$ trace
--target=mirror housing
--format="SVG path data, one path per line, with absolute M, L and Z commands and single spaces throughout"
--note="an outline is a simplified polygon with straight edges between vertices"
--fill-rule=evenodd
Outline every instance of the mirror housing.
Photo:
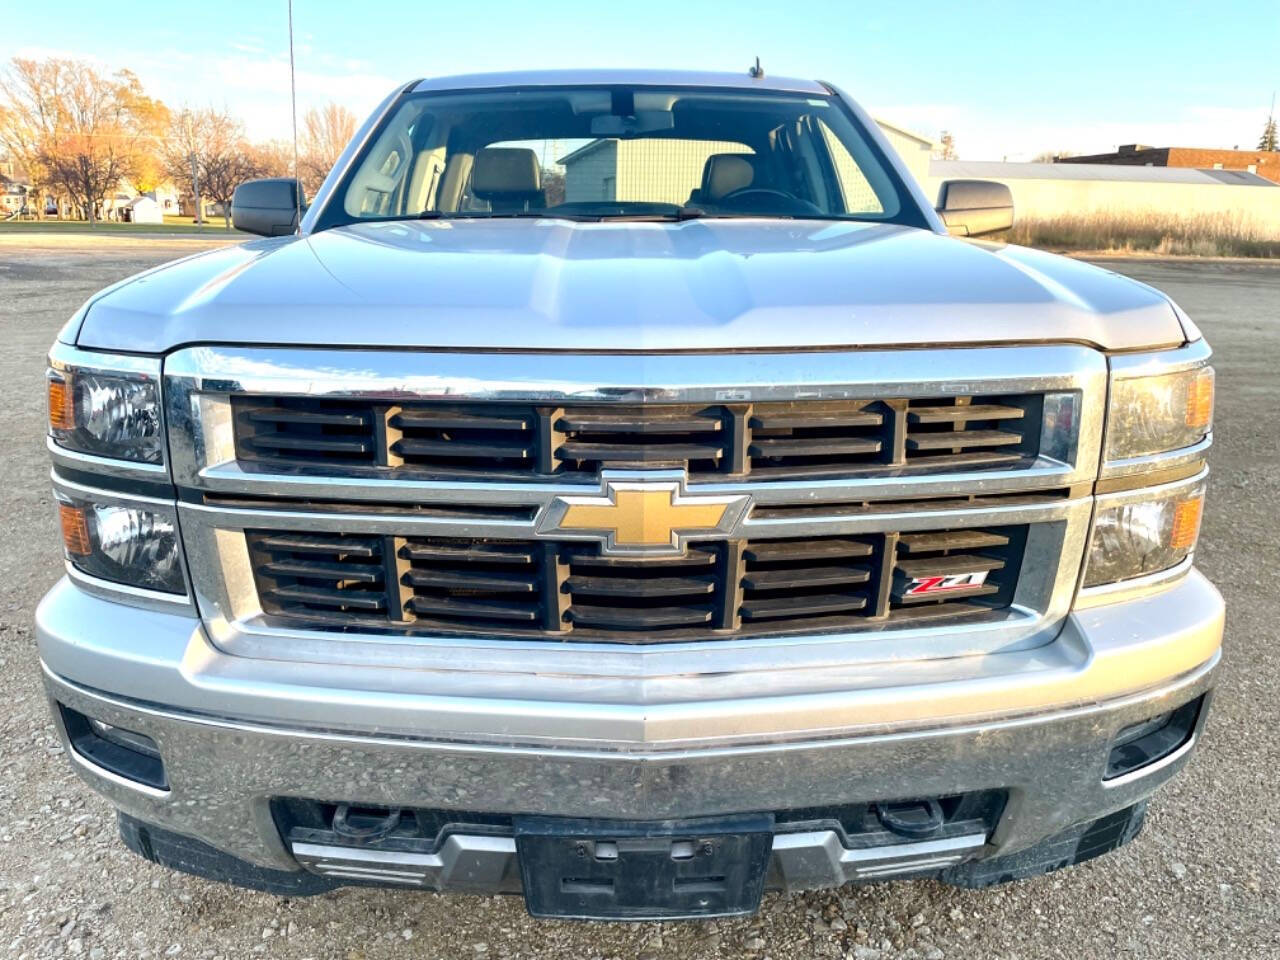
M 1013 225 L 1013 200 L 1009 187 L 1003 183 L 977 180 L 949 180 L 941 183 L 937 211 L 951 235 L 966 237 L 974 237 L 1010 229 Z
M 294 233 L 298 228 L 299 209 L 305 210 L 306 202 L 301 185 L 296 178 L 282 178 L 253 179 L 240 184 L 234 192 L 232 202 L 232 223 L 236 229 L 263 236 L 282 236 Z

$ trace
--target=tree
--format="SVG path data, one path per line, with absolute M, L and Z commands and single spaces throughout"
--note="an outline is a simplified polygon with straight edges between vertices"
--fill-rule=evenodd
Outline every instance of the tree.
M 165 108 L 144 95 L 136 77 L 124 70 L 108 77 L 84 61 L 55 58 L 40 60 L 14 58 L 0 77 L 3 111 L 0 115 L 0 142 L 23 163 L 39 191 L 62 191 L 82 210 L 92 226 L 109 193 L 117 189 L 122 180 L 136 176 L 156 147 L 148 132 Z
M 187 107 L 172 116 L 166 152 L 166 168 L 171 179 L 194 198 L 198 223 L 202 218 L 201 202 L 205 197 L 221 205 L 226 228 L 230 229 L 230 204 L 236 187 L 244 181 L 261 175 L 261 167 L 253 149 L 246 141 L 242 124 L 227 112 L 210 108 L 194 109 Z
M 1267 151 L 1275 151 L 1280 150 L 1280 133 L 1278 133 L 1277 124 L 1274 115 L 1268 117 L 1260 140 L 1257 149 Z
M 312 108 L 305 113 L 299 147 L 299 178 L 305 182 L 308 195 L 313 195 L 335 164 L 340 154 L 354 135 L 358 119 L 349 109 L 330 101 L 323 108 Z
M 288 177 L 294 175 L 294 148 L 291 142 L 280 140 L 272 140 L 251 145 L 250 152 L 260 171 L 260 176 L 271 177 Z
M 941 134 L 939 145 L 937 152 L 938 159 L 945 160 L 955 160 L 958 156 L 953 135 L 948 131 L 944 130 Z

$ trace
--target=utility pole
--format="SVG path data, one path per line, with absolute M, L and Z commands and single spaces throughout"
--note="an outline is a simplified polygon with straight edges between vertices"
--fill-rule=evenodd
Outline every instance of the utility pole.
M 202 205 L 201 201 L 197 155 L 194 152 L 190 154 L 190 159 L 193 183 L 193 190 L 195 197 L 195 225 L 203 225 L 202 212 Z

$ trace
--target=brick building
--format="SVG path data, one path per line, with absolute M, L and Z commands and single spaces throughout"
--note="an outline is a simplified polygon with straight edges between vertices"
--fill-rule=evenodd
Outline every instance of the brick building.
M 1167 167 L 1201 169 L 1239 170 L 1255 174 L 1280 184 L 1280 151 L 1207 149 L 1176 147 L 1159 148 L 1136 144 L 1121 145 L 1116 153 L 1056 158 L 1054 162 Z

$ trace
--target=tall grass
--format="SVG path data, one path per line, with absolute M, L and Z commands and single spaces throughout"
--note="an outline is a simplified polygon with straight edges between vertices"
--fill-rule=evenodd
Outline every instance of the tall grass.
M 1040 219 L 1030 218 L 1018 221 L 1005 239 L 1013 243 L 1059 251 L 1085 251 L 1218 257 L 1222 256 L 1280 258 L 1280 223 L 1267 224 L 1241 213 L 1181 215 L 1154 213 L 1092 213 Z

